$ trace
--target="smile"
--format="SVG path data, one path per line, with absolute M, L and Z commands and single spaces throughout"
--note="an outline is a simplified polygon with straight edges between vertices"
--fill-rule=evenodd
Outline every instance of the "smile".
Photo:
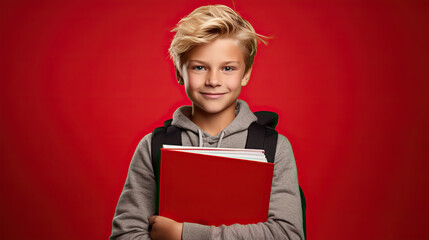
M 226 94 L 227 93 L 207 93 L 201 92 L 201 96 L 202 94 L 205 98 L 212 99 L 216 99 L 220 98 Z

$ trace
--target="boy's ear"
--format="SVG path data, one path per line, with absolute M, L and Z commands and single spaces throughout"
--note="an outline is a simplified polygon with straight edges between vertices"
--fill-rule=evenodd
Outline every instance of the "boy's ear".
M 252 69 L 251 67 L 244 75 L 241 81 L 241 86 L 246 86 L 250 78 Z
M 182 77 L 180 72 L 179 71 L 177 67 L 175 67 L 176 77 L 177 80 L 179 85 L 184 85 L 184 81 Z

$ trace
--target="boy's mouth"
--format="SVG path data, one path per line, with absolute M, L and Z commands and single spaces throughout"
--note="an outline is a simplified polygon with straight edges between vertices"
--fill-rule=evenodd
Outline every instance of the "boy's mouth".
M 201 92 L 201 96 L 202 95 L 206 98 L 212 99 L 216 99 L 220 98 L 226 94 L 227 93 L 209 93 Z

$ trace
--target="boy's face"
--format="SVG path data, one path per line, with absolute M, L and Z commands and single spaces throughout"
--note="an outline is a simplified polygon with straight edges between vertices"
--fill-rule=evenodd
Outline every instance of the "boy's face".
M 194 110 L 199 110 L 211 114 L 221 113 L 224 111 L 230 111 L 234 112 L 235 104 L 240 92 L 242 86 L 246 84 L 250 75 L 250 70 L 245 75 L 245 64 L 242 51 L 238 45 L 238 41 L 233 39 L 225 38 L 227 39 L 217 39 L 209 43 L 196 47 L 188 53 L 187 60 L 182 69 L 182 73 L 186 92 L 193 104 Z

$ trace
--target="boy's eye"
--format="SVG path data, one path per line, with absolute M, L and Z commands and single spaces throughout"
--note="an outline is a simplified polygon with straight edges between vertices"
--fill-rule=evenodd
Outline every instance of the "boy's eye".
M 203 66 L 193 66 L 192 69 L 194 70 L 201 71 L 205 70 L 205 67 Z
M 227 66 L 222 69 L 225 71 L 231 71 L 235 70 L 235 68 L 230 66 Z

